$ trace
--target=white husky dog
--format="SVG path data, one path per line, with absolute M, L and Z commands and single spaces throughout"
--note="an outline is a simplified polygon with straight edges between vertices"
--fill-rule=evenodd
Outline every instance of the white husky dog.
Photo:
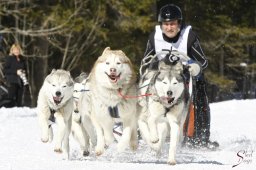
M 69 157 L 69 137 L 71 129 L 71 117 L 73 109 L 73 93 L 74 83 L 72 78 L 69 72 L 64 70 L 56 70 L 54 69 L 45 79 L 43 84 L 39 92 L 37 104 L 37 112 L 39 120 L 39 123 L 41 131 L 41 140 L 45 143 L 49 141 L 52 141 L 53 135 L 52 127 L 51 126 L 50 121 L 57 123 L 56 140 L 54 151 L 60 153 L 64 152 L 64 157 L 67 158 Z
M 83 96 L 83 99 L 81 101 L 81 106 L 87 103 L 92 107 L 89 111 L 91 115 L 93 123 L 95 127 L 97 135 L 97 144 L 95 149 L 96 155 L 101 155 L 104 151 L 105 145 L 110 145 L 114 140 L 113 131 L 113 127 L 116 122 L 123 122 L 123 131 L 121 139 L 118 142 L 117 148 L 120 152 L 126 149 L 130 145 L 131 149 L 136 149 L 138 144 L 137 133 L 137 119 L 136 111 L 137 99 L 127 99 L 126 96 L 135 96 L 137 92 L 135 83 L 136 81 L 136 76 L 133 69 L 130 61 L 128 57 L 120 50 L 111 50 L 108 46 L 97 60 L 89 76 L 88 82 L 89 84 L 90 94 L 89 98 Z M 84 112 L 83 108 L 80 112 Z
M 142 110 L 138 121 L 140 130 L 143 138 L 154 150 L 160 152 L 162 146 L 166 138 L 168 130 L 170 129 L 170 141 L 169 154 L 167 163 L 172 165 L 176 164 L 175 156 L 176 152 L 177 144 L 182 137 L 183 124 L 186 118 L 188 112 L 188 108 L 190 101 L 190 94 L 188 88 L 186 88 L 186 80 L 183 74 L 183 67 L 180 61 L 173 65 L 167 65 L 164 61 L 160 61 L 158 70 L 148 72 L 144 80 L 150 79 L 150 81 L 146 93 L 151 94 L 151 96 L 149 96 L 143 101 L 139 101 L 142 106 Z M 197 73 L 199 72 L 198 67 L 196 67 Z
M 73 96 L 74 100 L 74 110 L 72 114 L 72 125 L 71 130 L 74 137 L 79 144 L 84 156 L 88 156 L 90 152 L 90 143 L 92 146 L 96 144 L 96 135 L 94 135 L 94 129 L 89 115 L 85 115 L 82 117 L 80 112 L 79 109 L 79 105 L 78 105 L 81 94 L 85 93 L 89 93 L 86 83 L 87 74 L 86 73 L 82 73 L 77 77 L 75 79 Z M 84 106 L 83 110 L 84 109 L 89 109 Z M 90 107 L 90 106 L 86 106 L 88 107 Z

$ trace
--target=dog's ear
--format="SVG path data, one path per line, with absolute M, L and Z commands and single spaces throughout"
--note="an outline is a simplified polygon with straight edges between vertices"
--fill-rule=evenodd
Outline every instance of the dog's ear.
M 166 64 L 164 61 L 159 61 L 158 70 L 166 70 L 171 69 L 171 66 Z
M 74 82 L 72 78 L 71 81 L 70 81 L 66 84 L 69 86 L 73 86 L 74 84 Z
M 51 74 L 53 73 L 50 73 L 50 74 L 46 76 L 45 81 L 45 82 L 50 83 L 51 81 Z
M 74 81 L 69 71 L 66 71 L 70 78 L 70 81 L 66 84 L 69 86 L 74 86 Z
M 173 71 L 179 74 L 181 74 L 183 71 L 183 66 L 181 62 L 177 62 L 174 64 L 170 64 L 172 65 L 167 64 L 163 61 L 161 61 L 160 60 L 158 69 L 161 71 Z
M 84 72 L 83 72 L 73 80 L 77 83 L 82 83 L 82 81 L 86 79 L 88 76 L 88 74 Z
M 75 83 L 80 83 L 80 77 L 79 76 L 74 79 Z
M 83 79 L 87 78 L 88 76 L 88 74 L 84 72 L 83 72 L 78 76 L 81 77 Z
M 52 69 L 51 74 L 57 71 L 56 69 Z
M 45 82 L 50 83 L 51 79 L 51 75 L 55 73 L 57 70 L 56 69 L 52 69 L 51 73 L 46 76 L 45 81 Z
M 102 55 L 104 55 L 107 51 L 111 50 L 110 47 L 106 47 L 103 52 Z
M 66 71 L 68 75 L 72 78 L 70 72 L 71 71 Z
M 183 73 L 183 64 L 181 62 L 177 62 L 173 67 L 172 69 L 178 73 L 179 74 Z

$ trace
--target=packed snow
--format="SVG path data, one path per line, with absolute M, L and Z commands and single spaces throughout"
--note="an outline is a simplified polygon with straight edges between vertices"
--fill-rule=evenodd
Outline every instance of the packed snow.
M 221 169 L 225 170 L 230 169 L 256 169 L 256 99 L 248 100 L 233 100 L 210 104 L 211 112 L 211 141 L 218 141 L 220 145 L 219 149 L 215 151 L 205 150 L 204 149 L 196 150 L 187 149 L 179 147 L 177 153 L 177 165 L 173 166 L 166 164 L 168 153 L 168 143 L 166 143 L 160 156 L 153 151 L 141 140 L 139 142 L 139 147 L 136 152 L 128 149 L 123 153 L 116 152 L 116 143 L 114 143 L 106 149 L 105 153 L 101 156 L 96 156 L 93 149 L 88 157 L 83 157 L 77 142 L 70 135 L 70 160 L 63 160 L 61 154 L 58 154 L 53 151 L 54 143 L 42 143 L 40 139 L 38 122 L 36 112 L 36 108 L 0 108 L 0 170 L 87 170 L 96 169 L 113 170 L 117 169 L 120 170 L 125 169 L 130 170 L 134 169 L 145 170 L 168 170 L 172 169 L 189 170 L 193 169 L 197 170 L 204 169 Z

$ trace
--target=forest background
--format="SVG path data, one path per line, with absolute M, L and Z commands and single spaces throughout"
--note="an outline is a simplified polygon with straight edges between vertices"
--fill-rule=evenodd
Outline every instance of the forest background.
M 256 97 L 256 1 L 246 0 L 233 0 L 229 1 L 221 0 L 145 0 L 141 1 L 135 0 L 20 0 L 0 0 L 0 79 L 4 79 L 2 72 L 4 58 L 8 55 L 10 47 L 13 43 L 17 42 L 21 44 L 27 64 L 28 76 L 30 84 L 27 90 L 27 96 L 25 100 L 25 104 L 32 107 L 36 106 L 37 95 L 45 77 L 54 68 L 62 68 L 70 71 L 73 77 L 77 76 L 82 72 L 89 72 L 97 58 L 108 45 L 113 49 L 122 49 L 128 56 L 134 65 L 137 72 L 146 47 L 147 39 L 157 22 L 158 11 L 164 4 L 173 3 L 181 7 L 184 16 L 184 20 L 186 24 L 192 25 L 193 30 L 199 35 L 201 44 L 205 54 L 209 61 L 209 65 L 205 72 L 207 82 L 207 89 L 210 102 L 213 102 L 237 98 L 241 99 L 252 98 Z

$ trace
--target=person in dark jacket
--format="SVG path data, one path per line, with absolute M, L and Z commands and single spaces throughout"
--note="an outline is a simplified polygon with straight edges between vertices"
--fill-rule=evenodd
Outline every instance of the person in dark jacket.
M 11 47 L 10 51 L 9 56 L 6 57 L 6 62 L 5 60 L 3 72 L 7 83 L 8 84 L 8 88 L 9 98 L 14 100 L 16 102 L 16 106 L 20 107 L 21 105 L 22 107 L 22 100 L 24 88 L 25 85 L 28 85 L 28 81 L 26 77 L 26 64 L 23 56 L 22 55 L 22 50 L 19 44 L 13 44 Z
M 210 142 L 210 110 L 207 96 L 205 87 L 206 85 L 204 77 L 203 70 L 207 67 L 208 63 L 206 58 L 200 45 L 199 39 L 196 33 L 192 30 L 192 26 L 183 24 L 183 19 L 181 10 L 177 5 L 169 4 L 162 7 L 159 12 L 158 19 L 159 25 L 156 26 L 154 31 L 150 35 L 141 65 L 141 75 L 148 69 L 150 69 L 151 65 L 146 65 L 147 60 L 146 60 L 149 56 L 154 55 L 164 49 L 170 49 L 179 51 L 184 53 L 201 66 L 201 71 L 200 75 L 195 78 L 195 82 L 193 86 L 193 99 L 194 110 L 193 136 L 187 136 L 184 141 L 184 146 L 195 147 L 205 147 L 209 148 L 214 149 L 220 145 L 216 142 Z M 190 112 L 188 118 L 189 120 L 190 116 Z

